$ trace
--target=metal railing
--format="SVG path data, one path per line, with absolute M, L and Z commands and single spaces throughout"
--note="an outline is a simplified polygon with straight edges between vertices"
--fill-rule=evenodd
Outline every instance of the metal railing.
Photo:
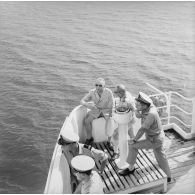
M 155 97 L 164 96 L 164 97 L 166 100 L 166 105 L 162 106 L 157 106 L 158 109 L 161 109 L 166 108 L 167 116 L 168 117 L 164 117 L 160 119 L 162 120 L 167 120 L 167 122 L 166 126 L 170 127 L 177 131 L 180 135 L 186 139 L 189 139 L 195 136 L 195 98 L 187 98 L 176 92 L 172 91 L 167 92 L 163 92 L 152 85 L 148 83 L 146 83 L 148 86 L 158 93 L 159 94 L 150 95 L 150 97 Z M 191 103 L 192 107 L 192 112 L 189 112 L 183 109 L 177 105 L 171 103 L 172 101 L 172 95 L 175 95 L 186 101 Z M 184 114 L 190 116 L 191 116 L 191 124 L 187 124 L 177 117 L 172 115 L 171 110 L 171 108 L 175 108 L 180 111 Z M 184 126 L 191 129 L 189 133 L 186 132 L 181 126 L 182 125 L 178 126 L 177 124 L 173 123 L 170 122 L 171 119 L 174 119 L 178 121 Z

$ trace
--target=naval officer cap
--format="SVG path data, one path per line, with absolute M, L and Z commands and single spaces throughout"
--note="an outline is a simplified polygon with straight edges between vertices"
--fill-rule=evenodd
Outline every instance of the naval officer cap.
M 79 137 L 73 130 L 69 130 L 69 128 L 67 131 L 63 131 L 61 134 L 61 136 L 65 142 L 70 143 L 74 142 L 78 142 L 79 141 Z
M 71 165 L 75 171 L 76 169 L 76 171 L 81 173 L 84 172 L 89 171 L 93 169 L 95 165 L 95 160 L 94 162 L 93 158 L 90 157 L 85 155 L 77 155 L 79 156 L 75 156 L 71 161 Z
M 140 102 L 146 104 L 150 106 L 152 103 L 152 101 L 150 97 L 144 93 L 143 92 L 139 92 L 137 99 L 136 97 L 135 99 Z

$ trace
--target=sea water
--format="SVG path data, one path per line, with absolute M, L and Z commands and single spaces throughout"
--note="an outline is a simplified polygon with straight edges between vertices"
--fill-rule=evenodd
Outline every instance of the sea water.
M 146 81 L 164 91 L 176 91 L 187 97 L 195 96 L 194 38 L 195 10 L 194 2 L 0 2 L 0 137 L 0 193 L 43 193 L 54 147 L 61 127 L 65 118 L 74 107 L 78 105 L 81 98 L 92 88 L 97 77 L 105 78 L 107 86 L 112 88 L 119 83 L 125 84 L 127 88 L 134 96 L 140 91 L 147 92 Z

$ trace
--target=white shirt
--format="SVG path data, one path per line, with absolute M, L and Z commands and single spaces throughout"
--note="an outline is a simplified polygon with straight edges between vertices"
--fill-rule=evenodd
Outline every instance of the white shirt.
M 117 97 L 115 100 L 115 107 L 120 107 L 133 108 L 134 111 L 135 107 L 135 101 L 130 92 L 126 91 L 125 96 L 121 98 Z
M 104 194 L 103 187 L 104 189 L 104 185 L 100 176 L 96 171 L 92 171 L 91 176 L 90 174 L 90 179 L 86 182 L 87 181 L 82 181 L 81 192 L 81 194 Z

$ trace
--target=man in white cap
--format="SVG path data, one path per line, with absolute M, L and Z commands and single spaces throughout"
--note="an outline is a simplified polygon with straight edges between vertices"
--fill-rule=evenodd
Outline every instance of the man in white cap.
M 71 165 L 74 170 L 75 173 L 79 182 L 79 183 L 74 193 L 77 194 L 102 194 L 105 192 L 103 191 L 104 185 L 100 176 L 97 172 L 93 170 L 95 166 L 95 161 L 91 157 L 84 155 L 78 155 L 71 160 Z
M 114 92 L 117 97 L 116 96 L 114 104 L 115 109 L 121 109 L 118 111 L 126 111 L 131 110 L 133 113 L 135 109 L 135 101 L 130 92 L 127 91 L 125 86 L 122 84 L 118 84 L 115 89 Z M 110 141 L 111 139 L 113 140 L 107 143 L 112 143 L 113 141 L 114 147 L 113 145 L 114 152 L 112 158 L 112 160 L 114 160 L 119 157 L 119 153 L 118 132 L 118 128 L 113 131 L 112 133 L 110 129 L 106 129 L 110 132 L 108 134 L 107 132 L 108 138 Z M 128 128 L 128 133 L 131 139 L 134 138 L 133 125 L 135 122 L 134 116 L 130 122 L 129 121 Z
M 58 140 L 58 144 L 61 145 L 62 151 L 62 152 L 65 156 L 70 166 L 71 162 L 71 160 L 76 156 L 82 154 L 89 156 L 95 159 L 95 161 L 101 161 L 101 166 L 99 172 L 101 175 L 107 163 L 108 157 L 108 155 L 104 152 L 100 150 L 96 149 L 89 145 L 79 143 L 79 136 L 75 133 L 73 131 L 69 131 L 67 132 L 62 132 L 59 139 Z M 74 192 L 75 189 L 78 183 L 71 168 L 70 169 L 71 175 L 71 179 L 72 191 Z
M 95 83 L 95 88 L 90 90 L 88 94 L 87 94 L 81 99 L 80 103 L 85 106 L 90 110 L 87 114 L 84 120 L 85 128 L 86 126 L 87 139 L 85 143 L 88 145 L 92 144 L 94 139 L 93 140 L 92 133 L 92 121 L 97 118 L 102 117 L 103 117 L 107 120 L 106 121 L 110 118 L 105 114 L 109 114 L 110 117 L 112 113 L 113 103 L 114 99 L 113 94 L 111 90 L 105 87 L 105 80 L 102 78 L 98 78 Z
M 130 174 L 131 174 L 135 171 L 134 164 L 135 164 L 138 152 L 138 149 L 153 149 L 156 159 L 160 167 L 167 175 L 167 181 L 171 183 L 171 173 L 165 153 L 165 150 L 163 145 L 165 136 L 161 122 L 161 120 L 159 116 L 156 108 L 153 104 L 151 99 L 145 94 L 141 92 L 140 92 L 138 96 L 138 98 L 136 98 L 136 117 L 141 119 L 141 127 L 138 131 L 135 137 L 129 146 L 129 153 L 127 161 L 129 164 L 129 168 L 123 170 L 119 172 L 119 174 L 124 176 Z M 144 133 L 146 137 L 146 139 L 138 141 L 142 136 Z

